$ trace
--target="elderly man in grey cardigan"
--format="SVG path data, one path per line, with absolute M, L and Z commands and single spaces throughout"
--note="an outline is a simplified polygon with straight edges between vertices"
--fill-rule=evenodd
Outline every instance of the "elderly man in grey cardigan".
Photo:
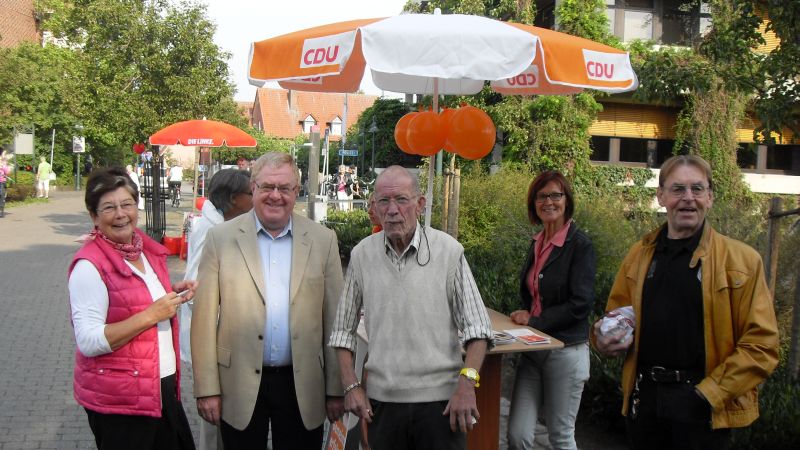
M 385 170 L 376 180 L 375 208 L 383 230 L 364 239 L 353 249 L 342 296 L 329 345 L 337 349 L 345 395 L 345 409 L 369 422 L 369 443 L 372 448 L 464 449 L 467 433 L 479 417 L 474 392 L 479 385 L 478 373 L 492 336 L 490 320 L 464 255 L 463 247 L 454 239 L 441 231 L 419 225 L 417 219 L 426 204 L 416 177 L 402 167 L 392 166 Z M 353 369 L 353 356 L 359 312 L 364 307 L 370 353 L 365 369 L 369 372 L 369 387 L 362 386 Z M 466 355 L 464 360 L 458 331 L 462 332 Z

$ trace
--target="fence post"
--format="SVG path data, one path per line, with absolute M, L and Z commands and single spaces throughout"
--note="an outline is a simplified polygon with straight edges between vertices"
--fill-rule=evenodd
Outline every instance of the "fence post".
M 792 380 L 797 381 L 800 374 L 800 266 L 798 266 L 794 299 L 792 323 L 790 342 L 790 346 L 787 366 Z
M 780 220 L 781 206 L 782 202 L 780 198 L 773 197 L 770 204 L 768 228 L 768 243 L 765 261 L 765 267 L 767 274 L 767 282 L 771 294 L 774 300 L 777 273 L 780 238 Z

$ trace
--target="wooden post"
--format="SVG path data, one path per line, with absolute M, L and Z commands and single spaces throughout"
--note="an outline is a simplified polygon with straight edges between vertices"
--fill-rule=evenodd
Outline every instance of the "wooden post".
M 800 266 L 798 266 L 794 299 L 792 323 L 790 342 L 790 346 L 787 366 L 792 380 L 797 381 L 800 376 Z
M 448 222 L 448 229 L 447 231 L 453 238 L 458 239 L 458 217 L 459 209 L 460 187 L 460 169 L 454 169 L 452 182 L 453 186 L 451 190 Z
M 450 202 L 449 204 L 450 198 L 449 198 L 451 189 L 452 173 L 449 168 L 444 169 L 443 185 L 442 222 L 441 229 L 447 232 L 448 228 L 448 221 Z
M 768 242 L 767 253 L 765 259 L 765 267 L 767 274 L 767 282 L 771 294 L 774 300 L 777 273 L 779 250 L 780 236 L 781 198 L 773 197 L 770 204 L 768 228 Z

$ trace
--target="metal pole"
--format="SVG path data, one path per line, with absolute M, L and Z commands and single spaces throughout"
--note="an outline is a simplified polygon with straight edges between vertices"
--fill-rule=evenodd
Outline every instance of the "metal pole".
M 426 197 L 427 199 L 425 211 L 425 226 L 431 226 L 431 219 L 433 199 L 433 186 L 435 178 L 435 156 L 431 156 L 429 160 L 428 181 Z M 432 100 L 433 104 L 433 111 L 438 111 L 438 99 L 439 91 L 438 78 L 433 78 L 433 96 Z
M 54 142 L 55 134 L 55 130 L 54 128 L 52 129 L 51 146 L 50 160 L 51 170 L 52 170 L 53 161 L 54 149 Z
M 371 170 L 374 178 L 376 176 L 375 167 L 375 131 L 372 131 L 372 143 L 371 166 Z
M 80 161 L 80 153 L 76 153 L 77 157 L 76 169 L 75 188 L 76 192 L 80 190 L 81 164 Z
M 316 197 L 319 190 L 319 163 L 320 141 L 319 132 L 312 132 L 310 137 L 312 145 L 308 156 L 309 160 L 308 167 L 308 173 L 307 177 L 308 183 L 307 212 L 309 220 L 315 220 Z

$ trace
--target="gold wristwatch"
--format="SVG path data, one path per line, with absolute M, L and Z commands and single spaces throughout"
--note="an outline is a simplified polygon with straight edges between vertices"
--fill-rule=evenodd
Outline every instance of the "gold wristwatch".
M 463 376 L 474 383 L 474 387 L 479 387 L 479 383 L 480 377 L 477 370 L 473 368 L 462 368 L 459 374 Z

